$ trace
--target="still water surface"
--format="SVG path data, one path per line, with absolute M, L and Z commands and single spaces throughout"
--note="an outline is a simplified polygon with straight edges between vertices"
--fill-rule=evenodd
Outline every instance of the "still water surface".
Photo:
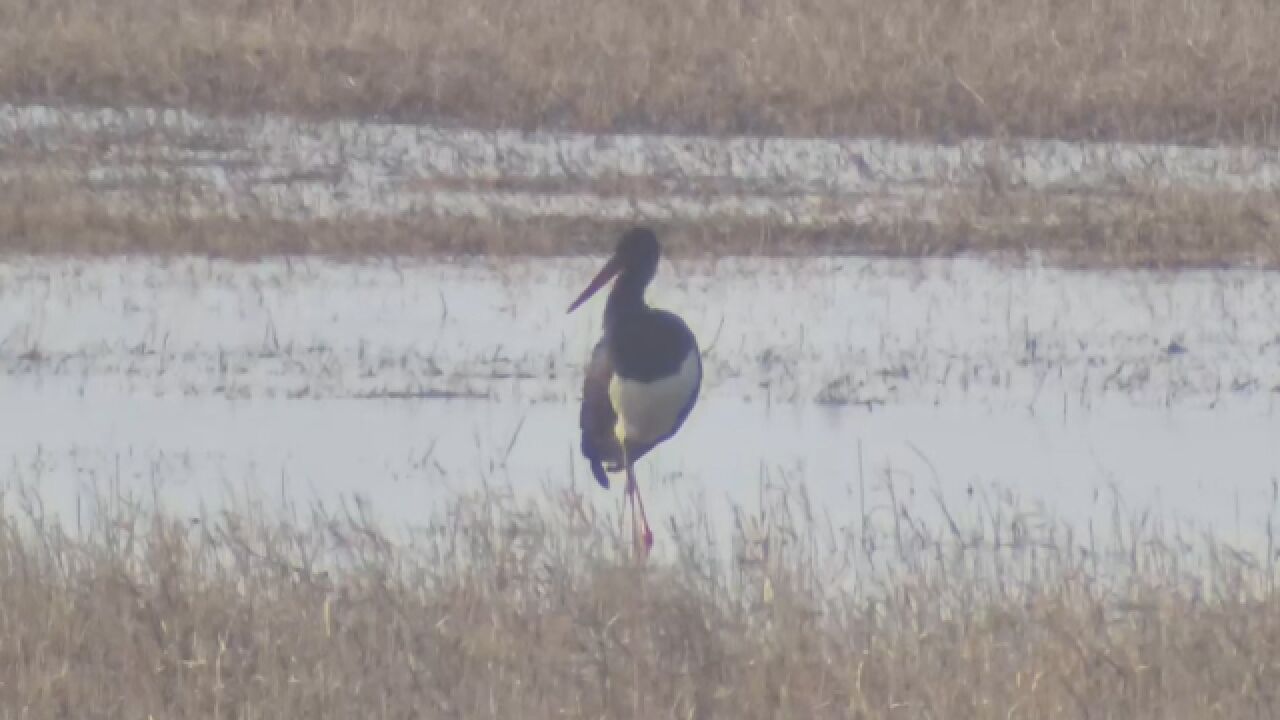
M 726 526 L 730 507 L 757 508 L 762 484 L 802 484 L 836 524 L 886 509 L 888 482 L 917 515 L 935 516 L 939 497 L 961 515 L 980 493 L 1011 488 L 1026 506 L 1079 524 L 1109 518 L 1115 501 L 1243 541 L 1260 537 L 1271 509 L 1272 483 L 1280 474 L 1280 423 L 1273 400 L 1280 377 L 1279 333 L 1269 317 L 1280 278 L 1266 273 L 1072 273 L 1042 268 L 1011 269 L 974 261 L 831 260 L 664 264 L 654 301 L 684 313 L 702 340 L 708 367 L 702 400 L 680 434 L 644 460 L 639 472 L 656 526 L 697 504 Z M 594 270 L 594 259 L 476 263 L 224 263 L 201 260 L 30 261 L 14 260 L 0 269 L 0 458 L 7 482 L 36 482 L 50 507 L 69 514 L 89 486 L 155 497 L 180 513 L 216 506 L 230 489 L 301 502 L 363 496 L 387 522 L 412 525 L 442 498 L 487 483 L 533 494 L 573 487 L 611 513 L 621 500 L 620 480 L 610 494 L 595 487 L 577 453 L 577 395 L 582 362 L 598 330 L 599 306 L 566 317 L 562 308 Z

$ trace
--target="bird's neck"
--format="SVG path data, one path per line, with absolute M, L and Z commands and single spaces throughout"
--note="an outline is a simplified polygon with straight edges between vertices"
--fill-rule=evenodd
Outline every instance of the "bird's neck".
M 647 311 L 648 307 L 644 299 L 644 292 L 649 279 L 624 273 L 618 276 L 611 290 L 605 309 L 605 325 L 609 326 L 624 318 Z

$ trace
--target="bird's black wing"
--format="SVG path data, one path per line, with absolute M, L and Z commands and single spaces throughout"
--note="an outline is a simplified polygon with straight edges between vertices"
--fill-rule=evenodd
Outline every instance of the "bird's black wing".
M 593 474 L 599 484 L 605 488 L 609 488 L 609 479 L 605 472 L 604 462 L 616 467 L 622 463 L 621 450 L 615 431 L 617 416 L 609 395 L 609 388 L 614 372 L 613 364 L 606 340 L 602 339 L 595 347 L 585 373 L 580 419 L 580 426 L 582 431 L 581 448 L 583 455 L 589 460 Z

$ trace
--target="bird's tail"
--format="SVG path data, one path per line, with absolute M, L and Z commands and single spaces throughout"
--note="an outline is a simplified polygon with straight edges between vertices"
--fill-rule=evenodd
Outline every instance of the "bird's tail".
M 583 455 L 589 462 L 593 475 L 600 486 L 605 489 L 611 487 L 604 466 L 605 458 L 601 458 L 602 454 L 590 434 L 584 431 L 581 443 L 581 451 Z
M 602 463 L 599 459 L 592 458 L 590 461 L 591 470 L 597 482 L 603 488 L 607 490 L 610 486 L 609 480 Z

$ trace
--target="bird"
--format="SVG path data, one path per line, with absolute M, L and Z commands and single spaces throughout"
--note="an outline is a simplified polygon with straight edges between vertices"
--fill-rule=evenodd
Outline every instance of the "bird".
M 610 259 L 568 308 L 570 314 L 612 280 L 613 284 L 603 314 L 603 333 L 592 352 L 585 373 L 580 414 L 581 450 L 601 488 L 609 489 L 608 472 L 626 472 L 626 498 L 630 501 L 633 530 L 638 506 L 642 533 L 636 540 L 638 553 L 647 556 L 654 541 L 635 476 L 633 464 L 679 430 L 697 402 L 702 380 L 701 352 L 691 328 L 677 314 L 648 306 L 643 293 L 656 274 L 662 249 L 653 230 L 639 225 L 622 234 Z

